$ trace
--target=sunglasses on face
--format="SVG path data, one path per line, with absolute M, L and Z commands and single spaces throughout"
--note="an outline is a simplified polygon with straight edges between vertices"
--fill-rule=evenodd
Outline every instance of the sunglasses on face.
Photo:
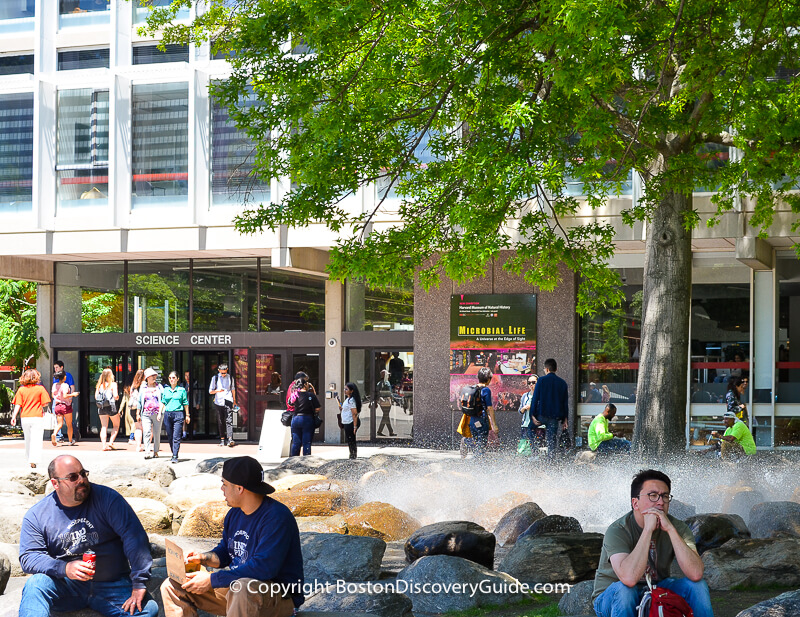
M 64 480 L 68 481 L 72 483 L 76 482 L 80 478 L 88 478 L 89 471 L 83 469 L 79 472 L 74 472 L 70 473 L 63 477 L 56 477 L 53 479 L 60 480 Z

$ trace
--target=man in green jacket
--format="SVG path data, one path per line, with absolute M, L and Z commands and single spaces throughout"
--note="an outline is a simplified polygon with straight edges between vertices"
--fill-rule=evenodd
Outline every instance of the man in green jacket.
M 756 447 L 753 436 L 745 423 L 741 420 L 737 418 L 734 412 L 726 411 L 723 415 L 723 421 L 727 429 L 722 436 L 716 431 L 712 431 L 711 436 L 722 439 L 721 457 L 724 459 L 735 459 L 745 455 L 749 456 L 756 453 Z
M 609 422 L 615 417 L 617 409 L 614 404 L 608 403 L 603 412 L 594 418 L 589 426 L 588 437 L 589 446 L 591 450 L 603 453 L 624 452 L 630 452 L 631 442 L 625 439 L 614 436 L 609 430 Z

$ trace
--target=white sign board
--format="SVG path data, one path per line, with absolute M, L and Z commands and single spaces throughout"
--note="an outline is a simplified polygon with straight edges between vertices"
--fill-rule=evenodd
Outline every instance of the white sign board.
M 276 462 L 289 456 L 291 439 L 291 432 L 290 427 L 286 427 L 281 424 L 280 420 L 282 413 L 286 410 L 280 409 L 266 409 L 264 412 L 263 421 L 257 455 L 258 460 L 264 462 Z

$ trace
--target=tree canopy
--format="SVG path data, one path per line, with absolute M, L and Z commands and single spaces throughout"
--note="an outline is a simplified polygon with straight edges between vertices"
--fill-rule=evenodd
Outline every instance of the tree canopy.
M 624 223 L 647 222 L 641 365 L 637 404 L 637 443 L 649 442 L 654 452 L 682 447 L 691 263 L 691 231 L 701 222 L 690 197 L 697 186 L 714 189 L 717 214 L 708 224 L 744 203 L 751 212 L 747 224 L 766 233 L 778 204 L 791 209 L 796 231 L 800 200 L 793 191 L 800 172 L 800 80 L 800 4 L 786 0 L 521 0 L 486 3 L 478 0 L 331 0 L 205 0 L 192 24 L 171 23 L 180 1 L 152 12 L 147 27 L 152 32 L 164 28 L 164 42 L 211 40 L 215 53 L 227 53 L 233 74 L 213 90 L 255 142 L 255 172 L 265 177 L 292 177 L 292 190 L 276 203 L 253 205 L 235 221 L 241 232 L 322 222 L 341 235 L 331 254 L 330 272 L 335 278 L 356 277 L 380 286 L 416 274 L 424 287 L 435 285 L 441 272 L 460 282 L 483 274 L 487 263 L 505 249 L 513 252 L 505 267 L 546 291 L 558 285 L 561 262 L 580 275 L 576 309 L 582 313 L 612 306 L 621 300 L 617 275 L 607 265 L 614 248 L 615 228 L 598 213 L 634 172 L 643 180 L 642 196 L 623 215 Z M 378 183 L 375 199 L 346 199 Z M 665 421 L 648 408 L 669 406 Z M 654 375 L 655 368 L 680 379 Z
M 36 284 L 31 282 L 0 279 L 0 362 L 13 366 L 15 371 L 21 371 L 24 367 L 26 360 L 34 366 L 40 355 L 47 356 L 42 337 L 38 337 L 38 328 L 36 318 Z

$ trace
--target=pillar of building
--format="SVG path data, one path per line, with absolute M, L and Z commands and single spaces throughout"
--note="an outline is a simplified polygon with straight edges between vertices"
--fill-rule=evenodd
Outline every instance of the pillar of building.
M 37 337 L 43 338 L 46 355 L 42 354 L 36 360 L 36 367 L 40 371 L 42 378 L 42 383 L 47 384 L 52 383 L 52 364 L 53 352 L 50 340 L 50 336 L 53 331 L 53 301 L 54 285 L 39 283 L 37 286 L 37 308 L 36 312 L 37 328 Z
M 339 407 L 336 398 L 327 398 L 331 385 L 341 398 L 343 391 L 344 367 L 341 340 L 341 334 L 343 327 L 343 291 L 344 287 L 342 282 L 327 280 L 325 284 L 325 337 L 326 341 L 325 354 L 325 377 L 320 389 L 319 395 L 324 411 L 325 422 L 324 427 L 325 432 L 324 439 L 326 443 L 342 443 L 342 432 L 338 425 L 337 418 Z

